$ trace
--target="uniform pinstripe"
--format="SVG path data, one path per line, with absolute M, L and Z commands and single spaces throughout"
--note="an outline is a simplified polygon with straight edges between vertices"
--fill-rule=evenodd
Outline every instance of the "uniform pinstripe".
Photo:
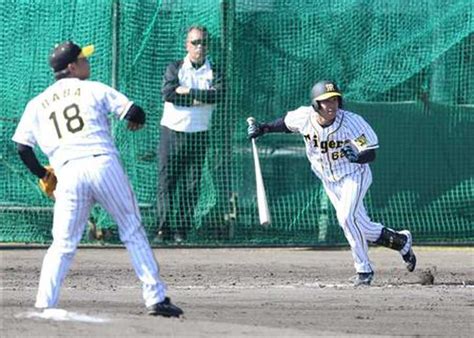
M 58 178 L 58 184 L 55 193 L 54 217 L 52 230 L 53 241 L 44 258 L 35 306 L 39 308 L 57 307 L 61 285 L 69 269 L 84 231 L 92 206 L 96 203 L 100 204 L 112 217 L 117 224 L 120 238 L 128 251 L 134 269 L 143 286 L 143 296 L 146 307 L 161 302 L 165 297 L 165 286 L 159 276 L 159 269 L 142 224 L 137 202 L 120 160 L 110 132 L 109 111 L 117 117 L 123 117 L 132 103 L 122 94 L 110 87 L 97 82 L 69 78 L 60 80 L 48 88 L 28 104 L 13 138 L 15 142 L 32 146 L 38 144 L 43 152 L 48 156 Z
M 372 175 L 368 164 L 350 163 L 341 150 L 348 140 L 363 138 L 368 146 L 378 147 L 378 140 L 374 131 L 359 115 L 340 109 L 333 123 L 329 126 L 324 128 L 316 122 L 316 114 L 315 110 L 311 107 L 301 107 L 294 111 L 289 112 L 284 119 L 286 126 L 292 131 L 303 135 L 306 147 L 306 153 L 312 169 L 316 176 L 320 178 L 327 194 L 336 210 L 338 221 L 351 247 L 356 272 L 369 272 L 373 271 L 368 255 L 368 242 L 375 242 L 379 237 L 383 227 L 380 223 L 372 222 L 368 216 L 363 203 L 364 197 L 372 182 Z

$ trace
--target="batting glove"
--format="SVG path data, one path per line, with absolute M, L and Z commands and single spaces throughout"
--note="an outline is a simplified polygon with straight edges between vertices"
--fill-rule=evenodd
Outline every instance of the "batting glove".
M 351 163 L 357 162 L 359 158 L 359 153 L 358 155 L 350 145 L 346 144 L 341 150 L 342 152 Z
M 250 125 L 249 125 L 247 130 L 248 136 L 249 139 L 256 138 L 264 134 L 264 129 L 261 123 L 256 122 Z

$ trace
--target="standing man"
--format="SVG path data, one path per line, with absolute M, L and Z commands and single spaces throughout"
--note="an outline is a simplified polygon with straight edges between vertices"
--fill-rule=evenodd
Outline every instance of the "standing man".
M 374 131 L 362 117 L 356 114 L 342 109 L 342 94 L 334 82 L 328 81 L 320 81 L 311 89 L 311 106 L 303 106 L 270 123 L 249 125 L 248 134 L 251 139 L 270 132 L 290 132 L 303 134 L 308 159 L 315 174 L 321 181 L 337 213 L 337 219 L 351 248 L 357 275 L 353 285 L 370 285 L 374 272 L 368 256 L 368 241 L 399 251 L 410 273 L 415 269 L 416 258 L 412 248 L 412 236 L 408 230 L 397 232 L 370 220 L 363 204 L 363 199 L 372 181 L 372 175 L 368 163 L 375 159 L 375 151 L 378 147 L 378 140 Z
M 118 118 L 127 120 L 129 129 L 133 131 L 141 129 L 145 122 L 145 114 L 143 110 L 118 91 L 102 83 L 87 80 L 91 74 L 88 59 L 95 49 L 92 45 L 82 48 L 70 41 L 57 45 L 50 56 L 49 62 L 57 81 L 28 103 L 13 138 L 17 145 L 20 157 L 29 170 L 44 182 L 50 182 L 51 176 L 57 175 L 57 186 L 54 192 L 55 203 L 52 233 L 53 241 L 44 258 L 35 306 L 42 309 L 55 308 L 59 300 L 60 288 L 74 257 L 90 213 L 91 207 L 97 202 L 111 215 L 118 225 L 120 239 L 125 245 L 136 273 L 143 285 L 142 294 L 149 314 L 178 318 L 183 312 L 166 297 L 165 286 L 159 275 L 159 268 L 141 222 L 141 217 L 135 196 L 119 158 L 119 154 L 111 135 L 108 114 L 112 113 Z M 42 167 L 32 149 L 35 145 L 39 146 L 49 159 L 53 170 Z
M 222 82 L 215 69 L 207 57 L 207 51 L 209 44 L 209 35 L 207 29 L 202 26 L 191 26 L 187 31 L 186 46 L 187 54 L 184 59 L 173 62 L 169 64 L 164 75 L 162 90 L 164 106 L 160 129 L 158 206 L 159 226 L 158 239 L 167 241 L 173 239 L 178 243 L 186 239 L 187 232 L 192 226 L 193 214 L 198 201 L 201 174 L 209 141 L 208 131 L 210 127 L 212 114 L 216 104 L 222 97 L 223 91 Z M 172 210 L 179 210 L 177 215 L 172 215 Z M 176 188 L 181 184 L 181 192 Z

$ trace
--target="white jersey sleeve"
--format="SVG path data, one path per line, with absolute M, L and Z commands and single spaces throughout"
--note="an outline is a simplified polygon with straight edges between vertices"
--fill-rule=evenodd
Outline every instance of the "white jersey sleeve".
M 302 106 L 295 110 L 288 112 L 285 117 L 284 121 L 286 125 L 289 130 L 295 133 L 302 133 L 303 128 L 307 125 L 311 115 L 311 111 L 312 107 Z
M 115 89 L 109 86 L 99 82 L 91 82 L 94 87 L 93 92 L 96 97 L 97 102 L 102 102 L 104 106 L 103 109 L 113 114 L 119 118 L 123 119 L 130 108 L 132 106 L 133 102 L 129 100 L 126 96 Z
M 18 125 L 14 134 L 12 140 L 17 143 L 29 146 L 33 148 L 37 142 L 34 133 L 39 127 L 35 112 L 35 105 L 30 101 L 27 105 Z
M 356 114 L 350 114 L 351 123 L 350 126 L 350 132 L 351 136 L 350 141 L 361 151 L 372 149 L 376 149 L 379 147 L 378 138 L 375 132 L 369 124 L 360 116 Z

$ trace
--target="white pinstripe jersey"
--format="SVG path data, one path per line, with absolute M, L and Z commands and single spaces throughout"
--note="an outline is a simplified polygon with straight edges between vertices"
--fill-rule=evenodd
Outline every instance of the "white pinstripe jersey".
M 118 153 L 110 131 L 109 113 L 114 113 L 118 118 L 123 118 L 133 102 L 115 89 L 99 82 L 69 78 L 57 81 L 40 94 L 31 100 L 27 105 L 13 137 L 13 141 L 33 147 L 37 144 L 49 159 L 51 165 L 56 169 L 69 160 L 97 154 L 111 154 Z
M 340 109 L 337 114 L 335 121 L 329 126 L 324 128 L 316 122 L 317 115 L 312 106 L 303 106 L 295 110 L 288 112 L 284 119 L 286 126 L 293 132 L 302 134 L 305 142 L 307 157 L 311 164 L 311 168 L 319 178 L 331 182 L 336 182 L 345 176 L 358 171 L 362 170 L 363 166 L 369 167 L 365 164 L 350 163 L 341 151 L 344 144 L 350 140 L 353 140 L 364 147 L 378 148 L 378 139 L 374 131 L 362 117 L 354 113 Z

